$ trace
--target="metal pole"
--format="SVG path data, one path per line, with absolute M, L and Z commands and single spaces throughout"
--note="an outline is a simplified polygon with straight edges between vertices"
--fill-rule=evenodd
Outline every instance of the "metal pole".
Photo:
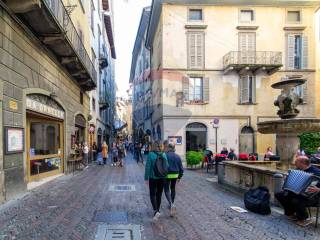
M 216 141 L 215 140 L 216 146 L 215 147 L 216 153 L 218 153 L 217 148 L 218 143 L 216 142 L 218 142 L 218 138 L 216 137 L 218 137 L 217 133 L 217 129 L 219 128 L 215 127 L 215 131 Z

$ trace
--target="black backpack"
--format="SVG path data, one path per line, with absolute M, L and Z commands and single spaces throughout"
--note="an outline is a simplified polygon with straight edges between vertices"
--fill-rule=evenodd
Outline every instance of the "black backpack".
M 161 153 L 156 153 L 155 151 L 155 153 L 157 156 L 157 158 L 154 165 L 154 168 L 153 168 L 155 176 L 159 178 L 165 178 L 167 176 L 168 172 L 168 167 L 164 158 Z
M 269 191 L 267 187 L 259 186 L 261 187 L 253 188 L 251 189 L 246 192 L 244 196 L 244 203 L 246 208 L 251 211 L 258 214 L 267 215 L 271 213 L 270 204 L 270 195 Z

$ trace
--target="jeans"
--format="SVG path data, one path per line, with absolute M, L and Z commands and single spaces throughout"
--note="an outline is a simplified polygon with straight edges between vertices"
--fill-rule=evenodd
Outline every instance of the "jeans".
M 159 212 L 161 204 L 161 200 L 163 189 L 165 179 L 149 179 L 149 188 L 150 198 L 153 209 L 155 212 Z
M 285 215 L 290 216 L 294 215 L 295 213 L 298 220 L 304 220 L 308 218 L 309 216 L 306 208 L 313 205 L 317 204 L 318 199 L 316 198 L 318 197 L 311 198 L 307 198 L 307 197 L 290 192 L 286 191 L 282 191 L 275 194 L 275 197 L 280 203 L 283 207 L 285 212 Z
M 165 179 L 164 185 L 164 189 L 166 198 L 168 201 L 170 206 L 174 203 L 176 192 L 175 188 L 176 186 L 177 178 L 172 178 L 174 179 Z

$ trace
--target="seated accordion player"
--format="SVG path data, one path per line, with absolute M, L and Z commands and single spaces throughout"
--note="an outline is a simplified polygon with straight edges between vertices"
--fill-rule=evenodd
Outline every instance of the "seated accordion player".
M 312 197 L 316 194 L 310 193 L 307 191 L 308 187 L 315 186 L 320 182 L 320 178 L 312 174 L 299 170 L 289 170 L 288 175 L 286 179 L 284 184 L 283 189 L 294 193 L 298 195 L 302 195 L 308 197 Z

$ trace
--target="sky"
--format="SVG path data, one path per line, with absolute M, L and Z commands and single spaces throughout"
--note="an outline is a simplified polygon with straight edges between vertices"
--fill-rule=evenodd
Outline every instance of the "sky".
M 129 80 L 131 64 L 132 52 L 139 24 L 142 11 L 143 8 L 151 5 L 151 0 L 114 0 L 114 19 L 115 45 L 116 53 L 117 57 L 115 65 L 115 75 L 118 91 L 116 96 L 126 96 L 126 90 L 129 89 Z

